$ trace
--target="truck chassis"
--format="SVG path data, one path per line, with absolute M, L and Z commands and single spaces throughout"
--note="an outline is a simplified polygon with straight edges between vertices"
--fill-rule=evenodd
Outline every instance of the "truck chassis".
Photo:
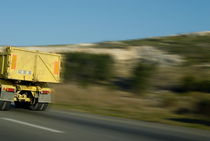
M 10 110 L 12 102 L 13 104 L 14 102 L 15 107 L 20 108 L 30 108 L 28 109 L 39 111 L 43 111 L 47 109 L 49 103 L 51 103 L 52 88 L 51 90 L 47 85 L 47 83 L 36 83 L 24 81 L 11 81 L 0 79 L 0 84 L 1 82 L 0 89 L 0 110 L 4 111 L 6 110 Z

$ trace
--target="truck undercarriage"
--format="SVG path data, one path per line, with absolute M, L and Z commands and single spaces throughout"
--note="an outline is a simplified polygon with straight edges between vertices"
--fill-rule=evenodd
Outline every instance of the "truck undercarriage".
M 47 109 L 49 103 L 51 103 L 52 88 L 51 90 L 47 85 L 47 83 L 35 83 L 24 81 L 10 81 L 1 79 L 0 82 L 1 83 L 0 88 L 0 110 L 9 110 L 11 106 L 12 103 L 14 103 L 15 107 L 20 108 L 28 108 L 32 110 L 34 110 L 43 111 Z

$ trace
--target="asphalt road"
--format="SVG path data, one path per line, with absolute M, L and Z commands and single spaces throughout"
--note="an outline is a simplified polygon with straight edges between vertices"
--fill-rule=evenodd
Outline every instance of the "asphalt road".
M 65 112 L 61 111 L 51 110 L 43 112 L 36 112 L 25 109 L 14 109 L 14 108 L 10 111 L 0 111 L 0 140 L 3 141 L 38 141 L 36 140 L 43 141 L 96 141 L 210 141 L 210 132 L 208 131 L 199 130 L 174 126 L 170 126 L 161 124 L 144 122 L 114 118 L 110 117 L 99 116 L 81 113 L 69 112 Z

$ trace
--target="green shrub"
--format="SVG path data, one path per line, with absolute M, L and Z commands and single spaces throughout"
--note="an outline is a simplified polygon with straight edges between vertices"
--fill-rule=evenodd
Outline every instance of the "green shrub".
M 166 95 L 164 95 L 163 99 L 162 97 L 162 101 L 161 106 L 164 107 L 173 107 L 177 105 L 177 101 L 175 96 L 168 94 Z
M 200 100 L 197 104 L 196 102 L 196 111 L 199 115 L 200 114 L 207 116 L 210 116 L 210 99 L 204 99 Z
M 194 91 L 205 92 L 210 92 L 210 80 L 202 79 L 198 79 L 192 76 L 186 76 L 182 78 L 181 83 L 181 88 L 180 86 L 181 91 L 186 92 Z
M 100 81 L 107 81 L 112 77 L 113 63 L 114 63 L 113 58 L 109 55 L 103 54 L 99 54 L 81 53 L 68 53 L 64 54 L 65 58 L 64 65 L 64 73 L 63 78 L 64 76 L 64 81 L 75 81 L 81 83 L 81 84 L 96 83 Z
M 197 84 L 198 83 L 196 79 L 194 78 L 196 77 L 190 76 L 186 76 L 182 78 L 181 83 L 181 90 L 185 92 L 192 91 L 196 90 Z
M 197 91 L 206 92 L 210 92 L 210 80 L 203 80 L 199 82 L 197 87 Z
M 132 73 L 131 84 L 131 88 L 133 92 L 138 93 L 143 91 L 147 89 L 149 85 L 149 80 L 153 73 L 156 67 L 156 65 L 154 64 L 150 64 L 138 63 L 134 69 Z

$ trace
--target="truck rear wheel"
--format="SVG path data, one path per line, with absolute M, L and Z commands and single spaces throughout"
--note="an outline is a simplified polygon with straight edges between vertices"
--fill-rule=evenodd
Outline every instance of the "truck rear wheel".
M 47 108 L 48 107 L 48 103 L 40 103 L 38 102 L 34 104 L 29 106 L 30 109 L 34 111 L 45 111 Z
M 40 107 L 40 105 L 37 101 L 37 103 L 30 105 L 29 107 L 31 110 L 38 111 Z
M 1 111 L 5 111 L 10 110 L 11 106 L 11 102 L 9 101 L 0 101 L 0 109 Z
M 46 111 L 47 107 L 48 107 L 48 103 L 40 103 L 41 105 L 39 110 L 42 111 Z
M 45 111 L 47 109 L 48 105 L 48 103 L 36 103 L 36 104 L 31 106 L 31 110 L 38 111 Z

